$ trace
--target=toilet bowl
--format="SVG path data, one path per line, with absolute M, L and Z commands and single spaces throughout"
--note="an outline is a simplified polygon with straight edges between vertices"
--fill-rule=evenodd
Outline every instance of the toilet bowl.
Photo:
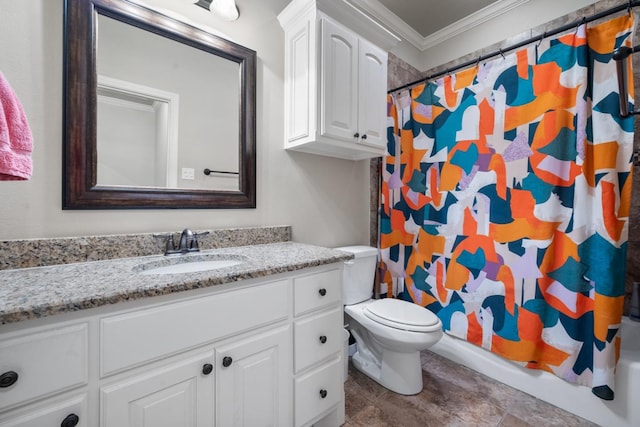
M 427 309 L 403 300 L 388 298 L 375 300 L 371 298 L 376 265 L 377 249 L 365 246 L 350 246 L 336 249 L 355 254 L 355 260 L 345 262 L 343 282 L 343 300 L 346 322 L 357 343 L 357 350 L 352 359 L 354 367 L 383 386 L 399 394 L 410 395 L 419 393 L 423 388 L 420 352 L 436 343 L 442 336 L 442 325 L 438 317 Z

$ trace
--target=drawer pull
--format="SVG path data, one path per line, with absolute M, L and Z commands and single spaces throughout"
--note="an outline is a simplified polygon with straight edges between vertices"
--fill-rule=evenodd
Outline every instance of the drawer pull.
M 322 399 L 326 398 L 328 393 L 327 394 L 327 390 L 323 389 L 321 389 L 320 392 L 320 396 Z
M 69 414 L 63 421 L 62 420 L 61 427 L 74 427 L 78 424 L 79 420 L 79 417 L 75 414 L 71 413 L 73 414 Z
M 321 296 L 325 296 L 327 292 L 325 288 L 320 288 L 322 289 L 318 289 L 320 290 L 318 291 Z
M 11 386 L 17 382 L 18 378 L 18 373 L 14 371 L 8 371 L 0 375 L 0 388 L 7 388 Z
M 327 337 L 323 335 L 319 337 L 319 340 L 321 344 L 325 344 L 327 341 Z
M 209 363 L 203 365 L 202 372 L 205 375 L 209 375 L 213 370 L 213 365 Z
M 360 136 L 360 135 L 357 131 L 354 135 L 354 138 L 359 138 Z
M 222 363 L 224 367 L 229 367 L 232 363 L 232 358 L 228 356 L 225 356 Z
M 362 140 L 366 140 L 367 139 L 367 135 L 365 134 L 363 134 L 361 138 Z

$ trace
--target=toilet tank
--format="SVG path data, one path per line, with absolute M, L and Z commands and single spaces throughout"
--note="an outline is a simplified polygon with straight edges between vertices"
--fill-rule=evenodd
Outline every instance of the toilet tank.
M 343 305 L 352 305 L 372 298 L 377 260 L 377 248 L 366 246 L 348 246 L 336 248 L 338 250 L 354 254 L 355 259 L 351 260 L 345 262 L 343 277 Z

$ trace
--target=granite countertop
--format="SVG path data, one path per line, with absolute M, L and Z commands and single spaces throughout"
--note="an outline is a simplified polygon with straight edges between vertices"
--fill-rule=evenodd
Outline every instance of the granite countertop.
M 202 272 L 159 275 L 140 274 L 139 269 L 142 264 L 156 265 L 170 258 L 160 255 L 17 269 L 0 271 L 0 325 L 37 318 L 148 297 L 213 286 L 242 280 L 268 276 L 280 273 L 352 259 L 354 255 L 331 249 L 292 242 L 277 243 L 248 246 L 242 246 L 202 251 L 194 254 L 169 256 L 174 257 L 202 256 L 210 254 L 244 260 L 240 264 Z

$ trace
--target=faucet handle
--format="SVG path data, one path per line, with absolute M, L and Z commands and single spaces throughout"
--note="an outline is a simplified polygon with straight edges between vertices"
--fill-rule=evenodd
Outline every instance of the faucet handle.
M 165 255 L 175 252 L 175 245 L 173 235 L 172 233 L 154 233 L 152 237 L 160 239 L 165 239 Z
M 199 243 L 197 239 L 198 237 L 207 235 L 211 232 L 207 231 L 202 231 L 204 232 L 195 232 L 193 233 L 192 250 L 195 251 L 199 251 Z

